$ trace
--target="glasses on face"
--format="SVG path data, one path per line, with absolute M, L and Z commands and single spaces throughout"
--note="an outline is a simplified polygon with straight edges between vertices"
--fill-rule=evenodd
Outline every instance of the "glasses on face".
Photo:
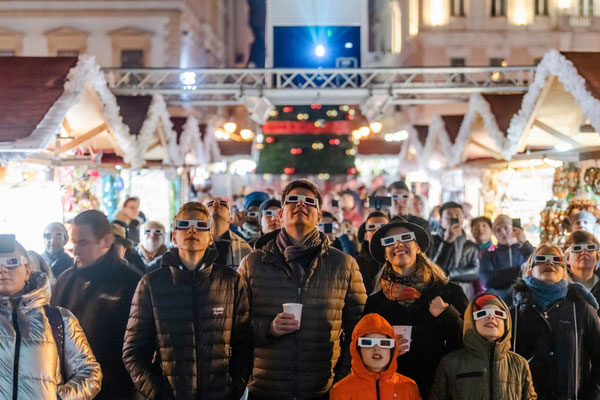
M 58 238 L 62 239 L 64 236 L 64 234 L 60 232 L 52 233 L 54 234 L 50 233 L 47 232 L 43 234 L 43 238 L 48 240 L 52 238 Z
M 394 339 L 386 338 L 376 338 L 358 337 L 358 347 L 372 348 L 377 345 L 381 348 L 394 348 Z
M 186 230 L 192 227 L 192 226 L 196 227 L 196 229 L 203 231 L 208 231 L 210 228 L 210 221 L 204 220 L 175 220 L 175 229 L 180 230 Z
M 160 229 L 147 229 L 143 232 L 146 234 L 151 234 L 164 235 L 164 231 Z
M 377 223 L 375 224 L 367 224 L 365 229 L 367 230 L 365 231 L 375 231 L 381 227 L 387 224 L 383 223 Z
M 575 253 L 579 253 L 585 250 L 590 251 L 588 252 L 597 251 L 598 249 L 598 245 L 596 244 L 581 244 L 579 245 L 572 245 L 570 248 L 571 252 Z
M 296 203 L 302 201 L 304 204 L 318 208 L 318 202 L 317 198 L 301 195 L 287 195 L 284 204 L 292 203 Z
M 535 263 L 547 263 L 545 262 L 550 261 L 554 264 L 559 264 L 563 263 L 565 257 L 553 255 L 536 255 L 535 258 Z
M 225 207 L 229 207 L 229 203 L 227 201 L 223 200 L 220 200 L 216 201 L 212 200 L 206 203 L 207 207 L 211 208 L 212 207 L 217 203 L 217 204 Z
M 257 218 L 259 216 L 259 212 L 257 211 L 247 211 L 246 213 L 246 217 L 249 218 Z
M 13 256 L 11 257 L 0 257 L 0 266 L 4 266 L 9 269 L 14 269 L 20 266 L 20 265 L 27 264 L 25 257 L 21 256 Z
M 265 217 L 270 218 L 277 216 L 278 216 L 278 211 L 274 210 L 264 210 L 262 215 Z
M 391 196 L 394 201 L 397 201 L 403 199 L 407 199 L 411 196 L 408 194 L 392 194 L 392 196 Z
M 490 308 L 486 308 L 481 310 L 473 312 L 473 316 L 474 320 L 477 320 L 485 318 L 489 315 L 492 315 L 497 318 L 505 320 L 507 317 L 507 315 L 505 311 L 498 309 Z
M 398 241 L 403 242 L 407 242 L 416 240 L 415 236 L 413 232 L 406 232 L 408 233 L 404 233 L 387 237 L 382 238 L 381 240 L 381 244 L 385 247 L 391 246 L 392 245 Z

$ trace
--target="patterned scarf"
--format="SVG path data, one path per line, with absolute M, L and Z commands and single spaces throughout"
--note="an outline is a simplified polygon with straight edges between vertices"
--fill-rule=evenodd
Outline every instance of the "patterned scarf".
M 382 291 L 388 300 L 396 302 L 404 306 L 407 306 L 413 303 L 421 297 L 421 293 L 426 286 L 422 274 L 418 269 L 408 275 L 400 275 L 393 270 L 390 264 L 386 262 L 381 280 Z
M 309 233 L 302 243 L 295 245 L 283 227 L 276 238 L 276 243 L 280 252 L 284 257 L 286 262 L 290 267 L 298 282 L 302 282 L 305 274 L 305 269 L 302 264 L 302 258 L 307 256 L 307 254 L 312 254 L 316 249 L 322 245 L 322 239 L 319 230 L 315 228 L 312 232 Z

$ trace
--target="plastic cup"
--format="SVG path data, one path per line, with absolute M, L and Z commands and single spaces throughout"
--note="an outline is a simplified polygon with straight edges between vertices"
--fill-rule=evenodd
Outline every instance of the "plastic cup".
M 412 326 L 398 325 L 394 325 L 393 328 L 396 335 L 402 335 L 405 340 L 406 338 L 409 342 L 404 345 L 408 345 L 407 353 L 409 351 L 410 351 L 411 338 Z
M 287 303 L 283 304 L 283 311 L 286 313 L 292 314 L 294 315 L 294 319 L 300 322 L 301 320 L 302 311 L 303 305 L 299 303 Z

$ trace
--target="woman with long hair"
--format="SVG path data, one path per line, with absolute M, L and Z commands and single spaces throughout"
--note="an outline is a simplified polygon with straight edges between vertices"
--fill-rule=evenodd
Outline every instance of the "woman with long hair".
M 598 305 L 595 299 L 581 284 L 572 282 L 568 279 L 566 258 L 561 248 L 550 244 L 544 244 L 537 248 L 528 261 L 523 271 L 523 279 L 515 284 L 514 306 L 511 313 L 514 321 L 513 340 L 513 350 L 528 360 L 532 374 L 534 386 L 540 400 L 561 399 L 600 399 L 600 323 L 596 312 Z
M 428 233 L 419 226 L 400 219 L 394 219 L 376 232 L 370 242 L 370 250 L 373 258 L 384 265 L 375 280 L 375 291 L 367 300 L 363 314 L 378 313 L 399 331 L 410 331 L 411 341 L 401 335 L 396 336 L 401 345 L 398 360 L 398 372 L 416 381 L 422 397 L 426 399 L 432 385 L 437 364 L 445 354 L 461 346 L 462 338 L 463 315 L 468 302 L 461 288 L 448 280 L 441 269 L 427 258 L 426 253 L 431 241 Z

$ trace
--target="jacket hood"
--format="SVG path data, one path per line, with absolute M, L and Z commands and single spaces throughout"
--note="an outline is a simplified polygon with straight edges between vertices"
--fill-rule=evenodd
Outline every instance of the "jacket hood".
M 181 260 L 179 255 L 178 248 L 172 248 L 164 253 L 161 260 L 161 268 L 173 268 L 182 270 L 186 269 Z M 218 256 L 218 252 L 213 246 L 209 246 L 206 250 L 204 255 L 196 267 L 196 269 L 207 267 L 212 265 Z
M 279 233 L 282 229 L 277 229 L 273 231 L 265 234 L 260 237 L 255 241 L 254 245 L 254 249 L 259 250 L 263 248 L 267 243 L 276 238 Z
M 489 357 L 490 346 L 490 342 L 478 333 L 475 326 L 475 322 L 473 316 L 473 306 L 477 300 L 484 296 L 493 296 L 495 304 L 499 306 L 507 315 L 505 322 L 505 332 L 503 336 L 496 341 L 495 356 L 496 359 L 501 357 L 510 350 L 510 343 L 512 328 L 512 323 L 509 309 L 505 302 L 499 297 L 486 293 L 482 293 L 471 300 L 465 311 L 463 329 L 463 342 L 468 351 L 477 357 L 485 359 Z
M 51 293 L 51 287 L 50 282 L 46 274 L 42 272 L 32 272 L 30 276 L 29 283 L 26 287 L 26 293 L 22 295 L 21 300 L 19 304 L 19 308 L 30 309 L 42 307 L 50 303 Z M 10 297 L 6 296 L 0 296 L 0 303 L 10 303 Z
M 390 324 L 382 317 L 374 312 L 366 315 L 358 322 L 353 331 L 350 349 L 352 360 L 351 364 L 352 372 L 360 379 L 366 379 L 371 380 L 378 379 L 386 381 L 392 378 L 396 372 L 397 366 L 397 346 L 394 347 L 390 362 L 386 369 L 379 373 L 371 372 L 366 369 L 363 362 L 358 349 L 358 338 L 368 334 L 377 333 L 395 339 L 395 335 L 394 330 Z

